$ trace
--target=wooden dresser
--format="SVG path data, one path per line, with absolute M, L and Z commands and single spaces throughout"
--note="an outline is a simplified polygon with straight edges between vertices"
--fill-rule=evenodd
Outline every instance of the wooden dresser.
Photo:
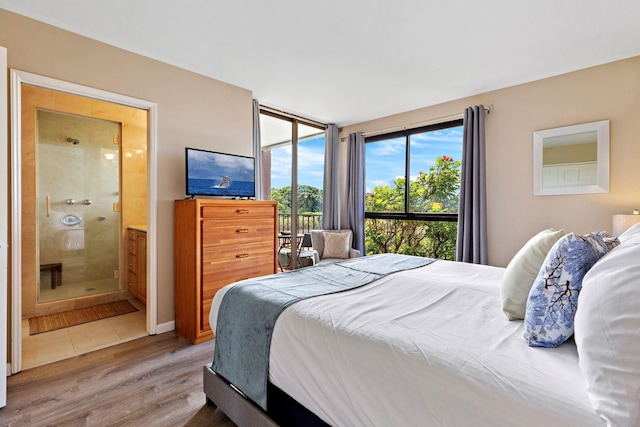
M 277 266 L 276 252 L 278 211 L 276 202 L 270 201 L 192 199 L 175 201 L 175 221 L 174 225 L 175 241 L 175 330 L 194 344 L 213 338 L 208 319 L 212 300 L 217 290 L 230 283 L 248 278 L 275 273 Z
M 146 253 L 147 232 L 140 229 L 130 227 L 127 229 L 128 245 L 128 260 L 127 283 L 127 290 L 133 295 L 142 303 L 146 305 L 146 262 L 147 258 Z

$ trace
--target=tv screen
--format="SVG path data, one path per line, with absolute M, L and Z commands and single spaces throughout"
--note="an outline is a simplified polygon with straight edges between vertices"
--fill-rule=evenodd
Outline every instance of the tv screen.
M 190 148 L 186 148 L 186 193 L 190 196 L 202 195 L 213 196 L 240 197 L 255 197 L 255 158 Z

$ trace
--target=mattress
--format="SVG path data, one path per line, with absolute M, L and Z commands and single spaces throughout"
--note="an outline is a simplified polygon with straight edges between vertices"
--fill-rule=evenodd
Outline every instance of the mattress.
M 578 365 L 578 354 L 572 341 L 553 349 L 528 347 L 522 336 L 524 324 L 520 321 L 508 321 L 501 310 L 499 288 L 504 268 L 439 261 L 424 267 L 393 274 L 361 288 L 339 294 L 317 297 L 298 302 L 285 310 L 276 323 L 271 345 L 269 376 L 271 382 L 332 426 L 511 426 L 603 426 L 587 397 L 586 385 Z M 216 294 L 210 317 L 211 326 L 215 328 L 217 307 L 224 294 L 225 288 Z

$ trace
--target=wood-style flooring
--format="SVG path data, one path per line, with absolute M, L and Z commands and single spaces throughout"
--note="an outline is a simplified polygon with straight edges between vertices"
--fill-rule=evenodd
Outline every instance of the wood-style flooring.
M 213 341 L 192 345 L 174 332 L 153 336 L 149 336 L 47 365 L 27 370 L 8 377 L 7 407 L 0 409 L 0 426 L 7 426 L 184 426 L 194 427 L 199 426 L 230 427 L 236 426 L 215 406 L 207 407 L 202 389 L 202 368 L 213 358 Z

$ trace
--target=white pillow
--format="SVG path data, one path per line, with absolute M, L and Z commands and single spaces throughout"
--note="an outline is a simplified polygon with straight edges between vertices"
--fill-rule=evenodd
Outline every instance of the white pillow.
M 618 240 L 622 243 L 623 242 L 632 241 L 636 243 L 640 243 L 640 222 L 633 225 L 618 236 Z
M 575 319 L 575 340 L 579 355 L 579 365 L 587 384 L 587 392 L 596 412 L 611 426 L 640 426 L 640 244 L 630 244 L 624 242 L 594 265 L 584 278 Z
M 552 228 L 542 231 L 534 236 L 517 252 L 508 265 L 504 273 L 501 289 L 502 309 L 509 320 L 524 319 L 525 313 L 526 303 L 530 290 L 535 280 L 547 254 L 556 241 L 566 234 L 564 230 L 556 230 Z
M 351 246 L 351 230 L 345 230 L 343 231 L 324 231 L 323 234 L 324 241 L 323 258 L 330 258 L 349 259 L 349 250 Z

